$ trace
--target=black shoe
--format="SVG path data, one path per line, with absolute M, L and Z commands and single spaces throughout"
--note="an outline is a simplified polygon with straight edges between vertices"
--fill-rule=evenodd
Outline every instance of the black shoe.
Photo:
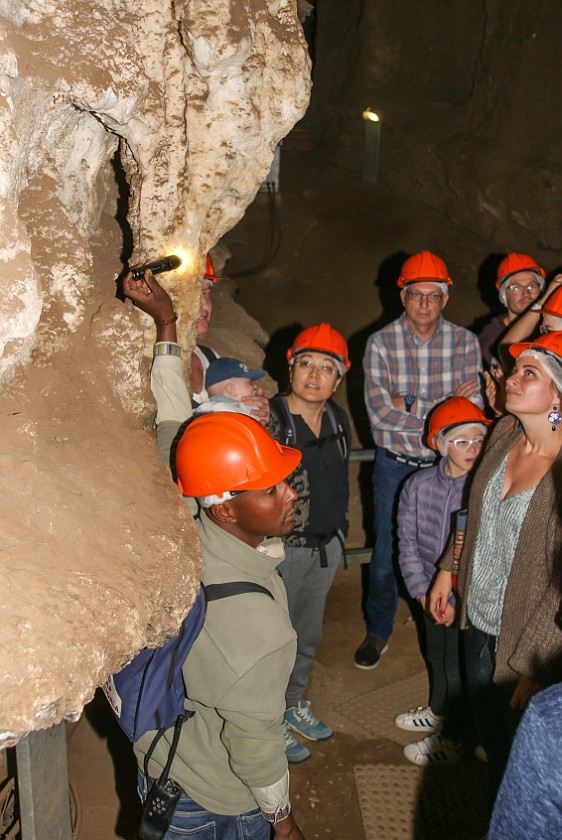
M 354 660 L 356 667 L 367 670 L 376 668 L 379 663 L 381 655 L 387 651 L 388 647 L 386 640 L 382 640 L 372 636 L 367 635 L 355 653 Z

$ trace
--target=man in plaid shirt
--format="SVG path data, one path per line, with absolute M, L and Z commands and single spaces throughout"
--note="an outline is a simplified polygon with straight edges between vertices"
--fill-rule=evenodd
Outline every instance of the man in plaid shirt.
M 441 314 L 448 301 L 448 288 L 452 283 L 444 261 L 427 250 L 406 259 L 398 282 L 404 312 L 400 318 L 369 337 L 364 358 L 365 382 L 365 400 L 376 450 L 375 468 L 373 473 L 375 542 L 369 569 L 369 588 L 366 603 L 367 635 L 355 653 L 355 666 L 364 669 L 375 668 L 386 650 L 397 606 L 398 588 L 395 567 L 395 513 L 399 492 L 405 478 L 413 472 L 434 465 L 435 453 L 422 442 L 426 416 L 434 405 L 453 395 L 463 396 L 482 406 L 479 375 L 482 371 L 482 360 L 477 338 L 469 331 L 445 320 Z

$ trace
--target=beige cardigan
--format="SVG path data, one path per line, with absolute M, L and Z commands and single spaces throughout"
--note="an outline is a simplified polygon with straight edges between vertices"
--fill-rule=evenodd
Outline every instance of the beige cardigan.
M 522 674 L 546 685 L 562 680 L 562 626 L 559 615 L 562 596 L 562 449 L 556 461 L 540 482 L 530 502 L 520 532 L 506 588 L 496 655 L 494 682 L 510 688 Z M 522 433 L 513 417 L 507 416 L 498 421 L 488 441 L 483 459 L 476 472 L 471 486 L 467 527 L 459 568 L 458 587 L 461 602 L 460 625 L 463 630 L 468 626 L 466 598 L 472 575 L 473 556 L 480 524 L 484 492 L 489 480 Z M 439 566 L 452 571 L 452 544 Z

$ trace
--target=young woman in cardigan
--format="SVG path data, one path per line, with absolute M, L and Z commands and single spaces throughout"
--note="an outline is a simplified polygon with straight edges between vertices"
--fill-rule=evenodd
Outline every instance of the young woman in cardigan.
M 562 435 L 562 332 L 552 332 L 532 342 L 512 344 L 509 350 L 517 362 L 506 382 L 506 410 L 510 413 L 496 424 L 471 487 L 467 528 L 460 564 L 458 587 L 461 601 L 460 626 L 465 629 L 465 657 L 467 680 L 480 737 L 489 759 L 492 802 L 498 789 L 518 721 L 530 698 L 543 687 L 562 680 L 562 630 L 557 620 L 562 592 L 562 527 L 560 517 L 560 474 Z M 429 612 L 438 623 L 449 625 L 452 621 L 447 605 L 452 586 L 452 549 L 445 556 L 430 595 Z

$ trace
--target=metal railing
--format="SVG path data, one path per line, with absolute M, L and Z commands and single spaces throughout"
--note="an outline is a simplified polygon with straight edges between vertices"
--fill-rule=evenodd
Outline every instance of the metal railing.
M 361 547 L 359 548 L 346 548 L 347 562 L 347 566 L 368 564 L 371 561 L 372 547 Z M 357 449 L 351 450 L 349 459 L 350 463 L 355 462 L 370 462 L 374 461 L 375 453 L 375 449 Z

